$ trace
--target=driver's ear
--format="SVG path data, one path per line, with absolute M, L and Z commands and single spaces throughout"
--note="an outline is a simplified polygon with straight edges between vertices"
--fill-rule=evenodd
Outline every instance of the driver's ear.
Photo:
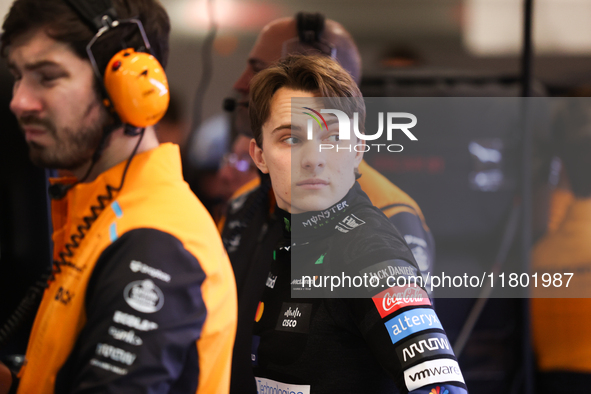
M 250 142 L 249 149 L 249 153 L 253 161 L 262 173 L 268 174 L 269 172 L 266 162 L 264 153 L 261 147 L 260 148 L 253 137 Z
M 361 149 L 357 150 L 356 149 L 356 154 L 354 160 L 355 166 L 353 167 L 357 170 L 363 158 L 364 153 L 366 144 L 365 140 L 358 138 L 357 141 L 358 141 L 357 146 L 361 146 Z

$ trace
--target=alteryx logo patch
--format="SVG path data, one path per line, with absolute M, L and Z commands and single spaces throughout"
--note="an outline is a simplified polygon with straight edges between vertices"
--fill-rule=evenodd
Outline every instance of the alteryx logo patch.
M 391 319 L 385 323 L 387 329 L 393 343 L 396 343 L 414 333 L 429 329 L 443 329 L 441 324 L 435 312 L 432 309 L 418 308 L 403 313 Z
M 412 391 L 429 384 L 451 381 L 465 383 L 461 371 L 457 362 L 451 359 L 438 359 L 436 360 L 426 361 L 404 371 L 404 379 L 408 390 Z

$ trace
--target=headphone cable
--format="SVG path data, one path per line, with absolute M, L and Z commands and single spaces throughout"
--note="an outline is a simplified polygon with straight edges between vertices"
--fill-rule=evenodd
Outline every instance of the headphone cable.
M 140 132 L 140 137 L 126 163 L 119 186 L 115 188 L 110 185 L 106 185 L 107 195 L 100 195 L 97 197 L 98 205 L 91 206 L 91 215 L 83 217 L 84 224 L 77 226 L 78 233 L 74 234 L 70 236 L 70 241 L 64 246 L 65 250 L 59 253 L 60 261 L 53 261 L 52 267 L 50 271 L 43 274 L 34 284 L 29 287 L 25 296 L 12 314 L 2 326 L 0 329 L 0 350 L 4 347 L 17 330 L 32 314 L 38 307 L 46 288 L 48 288 L 51 282 L 55 280 L 55 275 L 61 273 L 61 266 L 67 266 L 80 272 L 80 268 L 65 259 L 72 257 L 75 249 L 79 247 L 80 243 L 92 225 L 107 205 L 113 198 L 114 192 L 118 192 L 122 189 L 131 161 L 136 154 L 143 138 L 145 129 Z M 89 175 L 92 168 L 100 156 L 98 152 L 102 151 L 104 140 L 99 146 L 93 157 L 93 162 L 82 181 Z M 68 186 L 73 187 L 77 183 Z M 69 188 L 65 190 L 67 192 Z

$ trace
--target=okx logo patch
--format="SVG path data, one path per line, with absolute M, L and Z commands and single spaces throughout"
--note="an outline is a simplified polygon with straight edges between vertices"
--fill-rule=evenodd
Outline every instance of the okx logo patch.
M 310 319 L 312 311 L 312 304 L 300 303 L 283 303 L 277 323 L 276 330 L 300 333 L 307 333 L 309 330 Z

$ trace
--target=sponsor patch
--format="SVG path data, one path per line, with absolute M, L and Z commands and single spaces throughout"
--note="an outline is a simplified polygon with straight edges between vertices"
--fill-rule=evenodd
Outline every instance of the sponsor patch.
M 156 312 L 162 308 L 164 301 L 164 297 L 162 291 L 150 280 L 141 280 L 129 283 L 124 290 L 124 297 L 127 304 L 136 310 L 145 313 L 152 313 Z
M 111 326 L 108 330 L 109 335 L 110 335 L 115 339 L 136 346 L 140 346 L 144 343 L 141 338 L 135 334 L 133 330 L 128 331 Z
M 255 377 L 257 392 L 257 394 L 272 394 L 310 394 L 310 385 L 298 385 L 279 382 L 270 379 Z
M 385 281 L 388 277 L 409 276 L 417 276 L 417 269 L 407 262 L 403 260 L 396 259 L 394 260 L 390 260 L 378 263 L 360 271 L 360 274 L 367 274 L 369 278 L 377 277 L 380 281 L 380 283 L 387 283 Z
M 381 317 L 385 317 L 398 310 L 404 307 L 411 306 L 432 305 L 426 291 L 419 287 L 410 285 L 410 286 L 388 288 L 372 298 L 373 301 Z
M 94 358 L 90 360 L 90 365 L 95 366 L 108 371 L 121 375 L 125 375 L 129 372 L 126 369 L 118 367 L 108 363 L 107 363 Z
M 452 347 L 446 335 L 439 333 L 431 333 L 415 337 L 399 346 L 395 350 L 404 370 L 412 364 L 424 358 L 440 355 L 454 355 Z
M 253 335 L 252 337 L 251 356 L 252 366 L 258 366 L 258 349 L 260 342 L 260 336 L 256 335 Z
M 266 282 L 266 286 L 270 288 L 274 288 L 277 277 L 277 275 L 273 275 L 270 271 Z
M 292 286 L 298 286 L 303 287 L 305 286 L 310 287 L 312 283 L 312 282 L 310 279 L 304 280 L 304 285 L 302 285 L 302 279 L 293 279 L 291 283 Z M 316 278 L 317 278 L 317 276 L 313 277 Z
M 392 341 L 394 344 L 414 333 L 429 329 L 443 329 L 439 320 L 435 312 L 432 309 L 419 308 L 404 312 L 389 320 L 385 324 Z
M 138 272 L 146 274 L 154 278 L 159 279 L 165 282 L 170 282 L 171 278 L 169 274 L 164 272 L 160 270 L 149 266 L 139 261 L 132 260 L 129 267 L 132 272 Z
M 118 311 L 115 311 L 113 318 L 113 322 L 121 324 L 141 331 L 149 331 L 154 330 L 158 328 L 158 324 L 145 319 L 142 319 L 133 315 Z
M 335 228 L 336 229 L 344 233 L 346 233 L 366 223 L 362 220 L 356 216 L 352 214 L 347 216 L 336 225 Z
M 312 309 L 312 304 L 302 303 L 283 303 L 276 327 L 276 330 L 300 333 L 307 333 L 309 329 L 309 326 Z
M 98 343 L 96 349 L 96 355 L 111 359 L 111 360 L 122 363 L 128 365 L 132 365 L 138 355 L 126 351 L 122 349 L 106 344 Z
M 461 382 L 465 384 L 461 371 L 457 362 L 451 359 L 438 359 L 436 360 L 426 361 L 404 371 L 404 378 L 406 386 L 409 391 L 415 390 L 426 385 L 442 382 L 451 381 Z
M 332 214 L 333 216 L 338 212 L 343 210 L 349 206 L 345 200 L 331 207 L 326 210 L 318 212 L 318 213 L 311 216 L 306 220 L 302 222 L 303 227 L 314 227 L 318 225 L 321 225 L 325 223 L 330 219 Z
M 433 385 L 429 387 L 423 388 L 423 390 L 430 390 L 427 394 L 467 394 L 467 391 L 463 388 L 457 386 L 445 384 L 447 385 L 444 385 L 439 384 L 437 385 Z

